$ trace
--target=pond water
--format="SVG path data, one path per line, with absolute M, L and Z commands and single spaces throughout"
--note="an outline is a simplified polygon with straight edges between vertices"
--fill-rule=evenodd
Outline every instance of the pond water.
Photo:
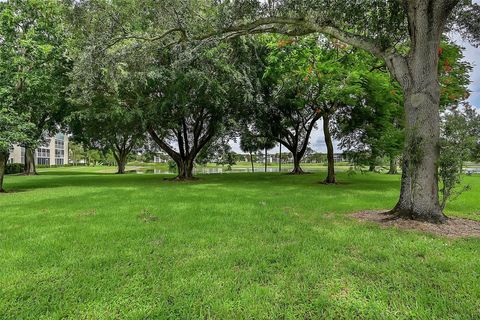
M 466 168 L 464 169 L 464 173 L 468 175 L 476 174 L 480 174 L 480 168 L 476 167 L 472 167 L 470 168 Z
M 194 170 L 194 174 L 212 174 L 235 173 L 247 173 L 252 172 L 252 169 L 244 167 L 227 169 L 227 167 L 195 167 Z M 143 174 L 147 173 L 150 174 L 176 174 L 176 170 L 168 170 L 145 168 L 135 168 L 137 169 L 127 171 L 130 173 Z M 267 167 L 267 172 L 279 172 L 279 167 Z M 317 168 L 309 168 L 304 170 L 307 172 L 317 172 L 321 170 Z M 288 173 L 293 169 L 287 166 L 286 168 L 282 168 L 282 172 Z M 255 168 L 255 172 L 265 172 L 265 168 Z

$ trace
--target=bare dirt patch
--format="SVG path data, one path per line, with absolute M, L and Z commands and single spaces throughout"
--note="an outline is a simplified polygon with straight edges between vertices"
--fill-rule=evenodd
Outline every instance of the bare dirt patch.
M 400 229 L 420 231 L 453 238 L 468 237 L 480 237 L 480 221 L 476 221 L 459 218 L 449 218 L 447 222 L 442 224 L 436 224 L 399 218 L 384 211 L 363 211 L 352 214 L 351 217 L 361 221 L 365 221 L 378 223 L 382 227 L 395 227 Z

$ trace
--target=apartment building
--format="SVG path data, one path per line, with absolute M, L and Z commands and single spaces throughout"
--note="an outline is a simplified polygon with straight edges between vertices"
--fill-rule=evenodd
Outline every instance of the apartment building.
M 62 133 L 60 133 L 52 137 L 47 138 L 44 145 L 38 147 L 35 152 L 35 163 L 38 165 L 61 165 L 68 164 L 68 136 Z M 24 147 L 15 146 L 10 150 L 9 163 L 24 163 L 25 151 Z

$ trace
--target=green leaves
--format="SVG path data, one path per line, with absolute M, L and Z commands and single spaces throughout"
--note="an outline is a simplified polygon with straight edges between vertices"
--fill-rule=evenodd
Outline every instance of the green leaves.
M 28 122 L 28 117 L 24 114 L 19 114 L 10 108 L 2 107 L 0 110 L 0 152 L 4 152 L 8 153 L 10 147 L 14 144 L 27 144 L 31 138 L 34 125 Z
M 28 114 L 28 121 L 35 124 L 36 129 L 31 138 L 32 144 L 36 144 L 35 140 L 39 140 L 45 131 L 54 131 L 67 110 L 67 105 L 65 101 L 65 89 L 68 82 L 67 73 L 70 62 L 67 57 L 66 37 L 61 5 L 58 1 L 50 0 L 39 1 L 33 0 L 14 0 L 0 6 L 0 15 L 2 19 L 0 23 L 0 33 L 2 37 L 2 44 L 0 48 L 0 90 L 2 98 L 0 105 L 14 110 L 19 114 Z

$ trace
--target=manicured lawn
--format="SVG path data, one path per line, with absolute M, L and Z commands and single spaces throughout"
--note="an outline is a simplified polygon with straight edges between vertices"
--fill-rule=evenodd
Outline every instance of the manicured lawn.
M 399 177 L 379 174 L 338 175 L 341 184 L 334 186 L 319 185 L 324 175 L 320 173 L 298 176 L 272 173 L 208 175 L 195 182 L 179 183 L 164 181 L 160 175 L 125 175 L 101 174 L 102 170 L 83 168 L 61 168 L 33 177 L 6 177 L 6 188 L 16 192 L 0 195 L 0 319 L 165 319 L 213 318 L 220 319 L 280 319 L 357 318 L 380 319 L 480 319 L 480 239 L 450 239 L 416 232 L 381 228 L 373 224 L 358 222 L 348 217 L 348 213 L 366 209 L 392 208 L 398 195 Z M 465 177 L 473 189 L 448 205 L 447 214 L 480 220 L 480 177 Z

